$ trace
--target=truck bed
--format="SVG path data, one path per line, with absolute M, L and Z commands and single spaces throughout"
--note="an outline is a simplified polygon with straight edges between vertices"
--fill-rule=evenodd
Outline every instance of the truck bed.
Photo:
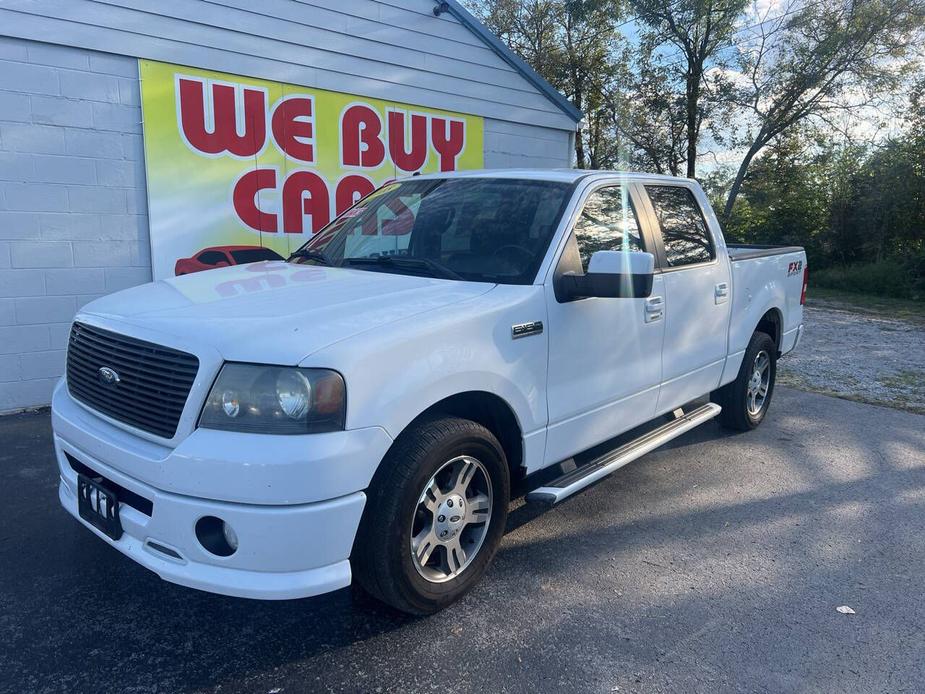
M 780 255 L 797 252 L 801 252 L 805 249 L 799 246 L 769 245 L 743 244 L 727 244 L 727 249 L 729 257 L 732 262 L 770 256 Z

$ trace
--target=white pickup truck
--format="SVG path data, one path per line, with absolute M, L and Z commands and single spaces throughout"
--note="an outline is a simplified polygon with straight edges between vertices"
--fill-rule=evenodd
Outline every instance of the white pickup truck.
M 62 506 L 102 539 L 167 580 L 203 590 L 249 598 L 282 599 L 315 595 L 347 586 L 354 575 L 367 591 L 402 611 L 433 613 L 461 596 L 480 578 L 501 542 L 513 483 L 528 490 L 527 502 L 556 503 L 678 435 L 718 415 L 723 424 L 746 431 L 763 421 L 772 398 L 777 359 L 800 341 L 807 272 L 803 249 L 727 246 L 705 195 L 695 181 L 608 172 L 523 170 L 414 176 L 382 187 L 336 219 L 288 259 L 218 269 L 136 287 L 92 302 L 74 318 L 65 377 L 54 392 L 52 411 Z M 639 426 L 646 432 L 594 456 L 587 451 Z

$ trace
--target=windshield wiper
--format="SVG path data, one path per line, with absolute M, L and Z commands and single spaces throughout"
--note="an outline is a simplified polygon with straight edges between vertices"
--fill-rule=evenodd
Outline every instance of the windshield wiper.
M 373 257 L 361 257 L 345 258 L 343 262 L 347 265 L 370 265 L 393 266 L 397 268 L 420 269 L 426 269 L 433 275 L 440 278 L 464 281 L 463 277 L 448 267 L 434 260 L 425 258 L 414 258 L 403 256 L 375 256 Z
M 316 261 L 324 265 L 331 266 L 332 262 L 330 260 L 323 252 L 304 249 L 298 249 L 287 258 L 287 262 L 291 261 L 294 259 L 307 259 Z

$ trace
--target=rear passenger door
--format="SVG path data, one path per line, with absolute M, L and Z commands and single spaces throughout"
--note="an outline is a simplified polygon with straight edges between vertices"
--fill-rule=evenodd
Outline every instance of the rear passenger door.
M 724 253 L 721 258 L 717 251 L 719 240 L 711 233 L 693 189 L 683 184 L 644 184 L 650 223 L 654 227 L 656 248 L 664 280 L 665 304 L 665 338 L 662 363 L 663 373 L 657 408 L 659 413 L 667 412 L 715 389 L 719 384 L 726 356 L 730 306 L 730 269 Z

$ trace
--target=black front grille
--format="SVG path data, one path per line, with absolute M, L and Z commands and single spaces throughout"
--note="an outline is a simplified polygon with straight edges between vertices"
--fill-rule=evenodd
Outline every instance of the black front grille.
M 71 395 L 92 408 L 112 418 L 164 438 L 173 438 L 190 390 L 197 374 L 199 363 L 194 355 L 75 322 L 70 333 L 67 361 L 67 384 Z M 105 383 L 99 372 L 105 367 L 117 373 L 118 383 Z

